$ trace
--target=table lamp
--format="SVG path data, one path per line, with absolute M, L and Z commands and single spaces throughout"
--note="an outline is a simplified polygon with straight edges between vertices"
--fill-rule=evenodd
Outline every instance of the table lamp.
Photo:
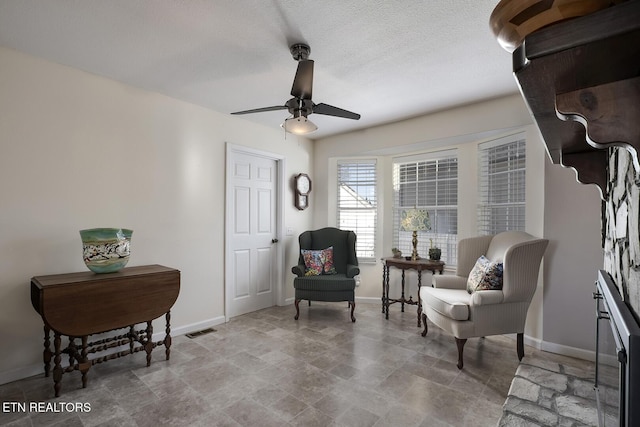
M 412 231 L 412 239 L 413 249 L 411 257 L 413 261 L 420 259 L 417 249 L 418 240 L 417 237 L 417 232 L 420 231 L 430 230 L 430 220 L 428 212 L 427 210 L 414 208 L 402 212 L 401 227 L 403 231 Z

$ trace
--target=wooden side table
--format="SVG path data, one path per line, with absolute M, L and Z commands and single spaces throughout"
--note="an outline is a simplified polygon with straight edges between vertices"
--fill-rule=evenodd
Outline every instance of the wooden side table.
M 79 370 L 82 374 L 82 386 L 86 388 L 88 371 L 92 365 L 140 351 L 147 352 L 147 366 L 150 365 L 152 348 L 164 344 L 166 360 L 170 357 L 171 338 L 170 333 L 170 310 L 178 296 L 180 285 L 180 271 L 159 265 L 127 267 L 115 273 L 99 274 L 88 271 L 84 272 L 32 277 L 31 282 L 31 299 L 33 307 L 41 315 L 44 322 L 44 349 L 43 353 L 45 376 L 49 376 L 52 356 L 54 360 L 53 376 L 55 396 L 59 396 L 63 373 Z M 163 315 L 167 318 L 164 340 L 152 342 L 152 320 Z M 92 342 L 87 342 L 90 335 L 127 328 L 124 332 L 111 337 Z M 69 356 L 69 366 L 64 369 L 61 365 L 62 353 Z M 90 359 L 90 355 L 109 349 L 111 353 Z M 69 343 L 64 349 L 61 345 L 61 336 L 67 336 Z M 54 332 L 54 351 L 50 349 L 50 331 Z M 146 328 L 136 331 L 135 324 L 146 323 Z M 128 346 L 127 350 L 116 350 L 123 346 Z
M 431 271 L 434 275 L 437 270 L 442 275 L 445 264 L 443 261 L 436 261 L 427 259 L 409 260 L 405 258 L 399 258 L 389 257 L 387 258 L 382 258 L 383 268 L 382 295 L 382 313 L 385 314 L 385 318 L 389 319 L 389 308 L 390 304 L 397 303 L 401 303 L 401 311 L 404 312 L 404 304 L 418 305 L 417 312 L 417 326 L 421 328 L 421 304 L 419 296 L 422 283 L 422 271 L 425 270 Z M 399 268 L 402 272 L 401 292 L 401 298 L 397 299 L 389 298 L 389 271 L 391 267 Z M 410 294 L 409 300 L 405 298 L 405 270 L 416 270 L 418 275 L 418 297 L 415 302 Z

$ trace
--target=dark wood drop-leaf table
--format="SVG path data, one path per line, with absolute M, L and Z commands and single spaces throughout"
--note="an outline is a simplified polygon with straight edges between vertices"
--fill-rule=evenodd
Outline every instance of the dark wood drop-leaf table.
M 54 363 L 53 374 L 55 397 L 60 396 L 61 380 L 64 373 L 79 370 L 82 374 L 82 388 L 87 386 L 87 374 L 91 366 L 140 351 L 145 350 L 148 367 L 151 361 L 151 352 L 156 346 L 165 345 L 166 360 L 170 359 L 170 310 L 178 297 L 180 286 L 180 271 L 159 265 L 127 267 L 115 273 L 97 274 L 89 271 L 85 272 L 40 276 L 31 278 L 31 299 L 33 307 L 41 315 L 44 322 L 44 350 L 43 355 L 45 376 L 49 376 L 52 356 Z M 164 315 L 166 319 L 165 339 L 156 342 L 152 340 L 153 332 L 152 321 Z M 89 342 L 89 335 L 121 330 L 114 335 Z M 62 368 L 62 353 L 69 356 L 69 365 Z M 68 337 L 68 346 L 62 349 L 61 336 Z M 54 334 L 53 353 L 50 348 L 50 331 Z M 136 325 L 146 323 L 146 327 L 136 331 Z M 98 357 L 90 358 L 94 353 L 99 353 Z

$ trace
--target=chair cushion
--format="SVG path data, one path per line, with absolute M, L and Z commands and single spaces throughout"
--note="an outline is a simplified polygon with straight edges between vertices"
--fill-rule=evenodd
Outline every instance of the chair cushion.
M 480 256 L 469 274 L 467 282 L 467 292 L 470 294 L 477 291 L 484 290 L 498 290 L 502 289 L 503 263 L 499 262 L 492 262 L 484 256 Z
M 428 306 L 444 316 L 455 320 L 464 321 L 469 319 L 469 303 L 471 296 L 463 289 L 432 288 L 424 285 L 421 289 L 420 294 L 423 306 Z
M 329 292 L 334 291 L 353 291 L 355 288 L 355 279 L 351 278 L 347 278 L 345 274 L 337 274 L 333 275 L 310 276 L 300 277 L 296 277 L 294 280 L 294 288 L 298 290 L 325 291 Z
M 333 262 L 333 247 L 329 247 L 321 250 L 312 250 L 302 249 L 301 253 L 304 260 L 306 269 L 304 274 L 307 276 L 315 276 L 325 274 L 336 274 Z

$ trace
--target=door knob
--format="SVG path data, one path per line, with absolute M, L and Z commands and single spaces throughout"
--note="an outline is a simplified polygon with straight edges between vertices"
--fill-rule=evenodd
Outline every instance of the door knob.
M 273 238 L 271 242 L 273 243 L 277 243 L 279 240 L 277 238 Z

